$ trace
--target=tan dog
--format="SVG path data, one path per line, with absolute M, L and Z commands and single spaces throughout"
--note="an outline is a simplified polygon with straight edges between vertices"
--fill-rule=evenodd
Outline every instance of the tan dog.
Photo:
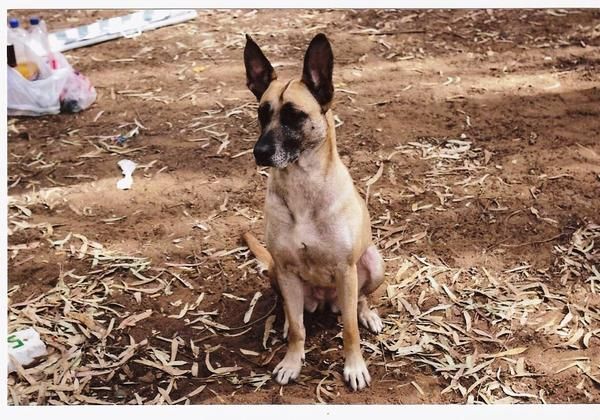
M 366 296 L 379 287 L 384 277 L 384 263 L 376 247 L 372 244 L 370 221 L 368 211 L 337 151 L 333 116 L 330 107 L 333 97 L 333 52 L 325 35 L 319 33 L 311 42 L 305 55 L 302 79 L 279 82 L 273 68 L 256 43 L 248 35 L 244 53 L 248 87 L 260 102 L 258 115 L 262 133 L 253 150 L 257 165 L 271 166 L 265 203 L 266 251 L 251 234 L 244 235 L 251 251 L 268 266 L 270 279 L 283 297 L 288 333 L 288 351 L 274 371 L 277 382 L 285 384 L 299 376 L 304 356 L 305 332 L 302 311 L 312 312 L 327 302 L 335 313 L 341 310 L 345 360 L 344 377 L 354 390 L 370 385 L 370 376 L 361 354 L 358 320 L 375 333 L 380 333 L 383 325 L 377 313 L 369 308 Z

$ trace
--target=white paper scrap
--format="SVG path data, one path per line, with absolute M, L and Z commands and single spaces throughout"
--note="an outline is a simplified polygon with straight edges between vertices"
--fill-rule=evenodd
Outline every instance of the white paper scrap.
M 123 159 L 118 162 L 118 164 L 121 169 L 124 176 L 122 179 L 117 182 L 117 188 L 123 190 L 131 188 L 133 181 L 132 174 L 136 167 L 136 165 L 132 160 Z
M 28 365 L 33 362 L 35 358 L 46 355 L 47 353 L 46 345 L 41 340 L 39 334 L 36 330 L 31 327 L 8 335 L 7 339 L 8 349 L 8 354 L 23 366 Z M 16 371 L 16 367 L 10 356 L 8 359 L 8 373 Z

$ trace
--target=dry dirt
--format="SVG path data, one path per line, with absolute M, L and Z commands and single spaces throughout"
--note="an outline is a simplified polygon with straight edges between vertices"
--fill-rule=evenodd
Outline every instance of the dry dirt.
M 44 327 L 53 352 L 70 361 L 53 383 L 43 392 L 19 373 L 9 376 L 9 403 L 241 403 L 373 403 L 600 402 L 600 300 L 593 282 L 598 284 L 600 201 L 600 10 L 406 11 L 298 10 L 201 10 L 194 21 L 67 52 L 70 62 L 92 80 L 99 94 L 95 105 L 80 114 L 8 119 L 9 267 L 9 330 L 31 325 Z M 298 75 L 305 47 L 316 33 L 325 32 L 334 46 L 338 148 L 362 194 L 368 193 L 373 232 L 387 262 L 386 280 L 402 290 L 402 300 L 383 287 L 372 302 L 387 319 L 383 339 L 361 330 L 373 382 L 369 389 L 354 394 L 341 382 L 340 324 L 327 312 L 307 316 L 307 359 L 299 383 L 281 388 L 267 377 L 282 356 L 282 307 L 239 239 L 249 229 L 262 238 L 262 214 L 266 177 L 256 166 L 250 151 L 257 136 L 255 99 L 246 88 L 242 56 L 245 33 L 251 33 L 284 78 Z M 99 310 L 90 299 L 74 306 L 94 319 L 90 324 L 71 320 L 71 327 L 43 323 L 19 303 L 74 283 L 82 276 L 107 288 Z M 92 266 L 93 255 L 70 233 L 82 235 L 109 251 L 150 260 L 145 277 L 161 276 L 141 287 L 157 286 L 155 293 L 136 292 L 115 286 L 141 282 L 127 266 Z M 517 297 L 508 318 L 473 309 L 466 302 L 468 291 L 483 285 L 491 291 L 468 297 L 501 303 L 506 293 L 521 297 L 524 282 L 538 282 L 550 290 L 525 303 Z M 74 26 L 123 12 L 107 11 L 40 12 L 51 28 Z M 79 374 L 91 363 L 114 358 L 133 341 L 149 340 L 126 364 L 93 375 Z M 448 302 L 429 323 L 453 322 L 469 336 L 467 348 L 449 332 L 442 334 L 418 323 L 426 311 Z M 170 355 L 172 338 L 181 337 L 176 367 L 188 371 L 177 375 L 133 361 L 143 359 L 160 364 L 161 355 Z M 150 316 L 107 336 L 84 334 L 85 325 L 104 331 L 114 313 L 117 321 L 150 309 Z M 435 351 L 395 352 L 388 345 L 392 335 L 405 346 L 424 345 L 416 338 L 446 336 Z M 121 174 L 116 162 L 126 157 L 138 163 L 131 191 L 119 191 L 115 185 Z M 255 292 L 262 292 L 247 328 L 223 330 L 244 325 L 243 317 Z M 40 314 L 57 310 L 66 315 L 69 310 L 60 299 L 36 308 Z M 462 380 L 460 376 L 492 354 L 494 364 Z M 110 138 L 137 127 L 140 132 L 120 147 Z M 265 349 L 262 344 L 265 320 L 271 313 L 277 316 Z M 573 244 L 582 238 L 593 241 L 573 258 Z M 436 362 L 452 364 L 470 353 L 463 367 L 440 368 Z M 451 278 L 421 269 L 429 264 L 453 274 Z M 566 279 L 564 268 L 579 257 L 582 262 Z M 402 289 L 416 272 L 425 282 Z M 60 342 L 75 331 L 84 341 Z M 205 383 L 206 388 L 189 398 L 185 396 Z M 40 371 L 30 373 L 41 382 L 47 380 Z M 199 365 L 197 375 L 189 374 L 193 361 Z M 190 324 L 197 316 L 210 321 Z M 203 292 L 203 301 L 189 310 Z M 78 358 L 64 356 L 78 349 Z

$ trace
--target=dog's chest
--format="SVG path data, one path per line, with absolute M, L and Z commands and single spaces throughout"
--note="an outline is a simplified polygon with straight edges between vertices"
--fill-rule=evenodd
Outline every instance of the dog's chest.
M 345 170 L 337 168 L 326 178 L 308 173 L 300 173 L 285 177 L 281 176 L 270 179 L 265 203 L 266 235 L 267 248 L 272 255 L 278 268 L 294 273 L 311 285 L 321 287 L 334 287 L 336 270 L 351 258 L 354 244 L 359 231 L 352 215 L 360 212 L 360 207 L 355 205 L 352 180 Z
M 335 271 L 340 261 L 344 259 L 348 252 L 349 235 L 344 230 L 344 224 L 338 220 L 321 221 L 313 218 L 308 214 L 297 214 L 287 220 L 269 220 L 267 230 L 267 246 L 280 267 L 297 275 L 305 281 L 315 286 L 324 287 L 335 287 Z
M 324 287 L 332 287 L 336 281 L 334 277 L 336 264 L 339 259 L 339 240 L 328 228 L 324 231 L 313 223 L 297 223 L 290 230 L 290 234 L 286 241 L 284 237 L 277 241 L 277 256 L 281 258 L 282 267 L 293 272 L 306 281 L 314 285 Z

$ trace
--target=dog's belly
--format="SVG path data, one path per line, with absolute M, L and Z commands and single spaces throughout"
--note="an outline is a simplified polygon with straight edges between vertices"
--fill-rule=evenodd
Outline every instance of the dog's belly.
M 316 286 L 312 286 L 308 283 L 304 283 L 304 308 L 309 312 L 313 312 L 319 307 L 323 307 L 324 304 L 328 304 L 338 306 L 337 297 L 337 290 L 334 288 L 325 288 Z

